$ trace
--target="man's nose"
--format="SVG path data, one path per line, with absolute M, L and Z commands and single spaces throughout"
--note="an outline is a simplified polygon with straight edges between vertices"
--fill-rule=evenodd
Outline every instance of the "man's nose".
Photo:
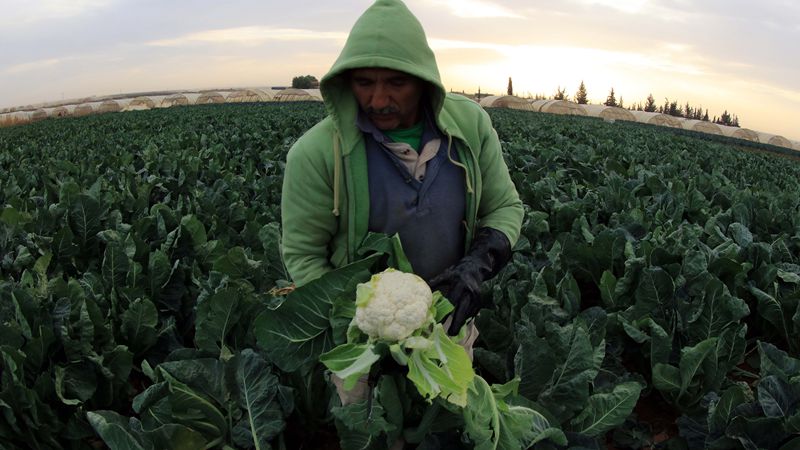
M 385 87 L 378 83 L 375 87 L 372 96 L 371 100 L 371 104 L 372 108 L 377 109 L 381 109 L 386 107 L 390 105 L 389 93 Z

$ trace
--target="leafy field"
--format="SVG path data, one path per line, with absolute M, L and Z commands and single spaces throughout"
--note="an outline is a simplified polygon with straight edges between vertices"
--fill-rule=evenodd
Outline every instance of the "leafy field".
M 319 104 L 199 106 L 55 120 L 0 131 L 0 448 L 128 448 L 335 448 L 334 414 L 326 406 L 331 395 L 318 365 L 305 371 L 284 372 L 274 351 L 260 347 L 256 319 L 272 311 L 287 277 L 279 258 L 279 207 L 284 155 L 295 139 L 324 115 Z M 512 263 L 484 291 L 488 306 L 477 318 L 481 335 L 475 355 L 476 370 L 494 384 L 520 377 L 519 394 L 554 427 L 562 431 L 573 448 L 798 448 L 800 444 L 800 358 L 800 166 L 795 162 L 640 125 L 494 109 L 491 113 L 527 214 Z M 437 440 L 416 432 L 423 448 L 447 448 Z M 543 438 L 535 448 L 561 448 L 554 440 Z M 421 423 L 405 423 L 419 433 Z

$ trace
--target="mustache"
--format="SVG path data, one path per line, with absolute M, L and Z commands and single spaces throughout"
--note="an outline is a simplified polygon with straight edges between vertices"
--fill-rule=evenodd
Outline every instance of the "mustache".
M 392 106 L 388 106 L 383 108 L 377 109 L 372 107 L 368 107 L 365 109 L 365 113 L 370 116 L 379 115 L 385 115 L 396 114 L 400 112 L 398 107 Z

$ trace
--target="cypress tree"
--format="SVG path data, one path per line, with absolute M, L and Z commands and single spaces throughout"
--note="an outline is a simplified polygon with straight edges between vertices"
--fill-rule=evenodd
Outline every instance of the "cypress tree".
M 583 81 L 581 81 L 581 83 L 575 96 L 575 99 L 578 104 L 588 104 L 587 90 Z

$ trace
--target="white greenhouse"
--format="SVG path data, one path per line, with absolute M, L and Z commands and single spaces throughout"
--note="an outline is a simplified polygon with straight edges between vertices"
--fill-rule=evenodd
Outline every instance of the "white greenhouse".
M 793 146 L 791 142 L 783 136 L 770 134 L 761 132 L 758 132 L 759 141 L 762 143 L 793 149 Z
M 760 142 L 757 132 L 747 129 L 743 128 L 720 125 L 720 128 L 724 136 L 725 136 L 756 142 Z
M 204 104 L 215 104 L 224 103 L 225 99 L 219 92 L 211 91 L 201 92 L 200 96 L 196 99 L 195 104 L 201 105 Z
M 161 101 L 160 106 L 162 108 L 177 106 L 185 106 L 190 104 L 189 100 L 187 96 L 183 94 L 173 94 L 166 97 Z
M 687 130 L 699 132 L 716 135 L 723 135 L 722 131 L 718 125 L 708 121 L 696 120 L 687 120 L 682 120 L 682 127 Z
M 273 100 L 277 102 L 307 101 L 323 101 L 320 89 L 297 89 L 291 88 L 282 90 L 276 93 Z
M 580 105 L 587 113 L 588 116 L 601 118 L 607 121 L 621 120 L 626 121 L 636 122 L 636 117 L 629 110 L 621 108 L 602 105 L 591 105 L 588 104 L 584 105 Z
M 586 116 L 587 112 L 578 104 L 570 101 L 562 100 L 536 100 L 530 103 L 534 108 L 535 111 L 553 114 L 566 115 L 573 115 Z
M 264 91 L 256 89 L 243 89 L 234 91 L 228 94 L 225 100 L 228 103 L 238 103 L 261 102 L 270 101 L 272 100 L 272 96 Z
M 673 128 L 682 128 L 681 120 L 675 117 L 665 114 L 653 112 L 637 111 L 630 111 L 635 118 L 637 122 L 648 124 Z
M 480 99 L 480 105 L 485 108 L 504 108 L 521 110 L 532 111 L 536 111 L 535 107 L 527 100 L 514 96 L 504 95 L 506 96 L 490 96 Z
M 146 110 L 155 108 L 155 101 L 151 98 L 147 96 L 139 96 L 134 98 L 125 106 L 124 111 Z

